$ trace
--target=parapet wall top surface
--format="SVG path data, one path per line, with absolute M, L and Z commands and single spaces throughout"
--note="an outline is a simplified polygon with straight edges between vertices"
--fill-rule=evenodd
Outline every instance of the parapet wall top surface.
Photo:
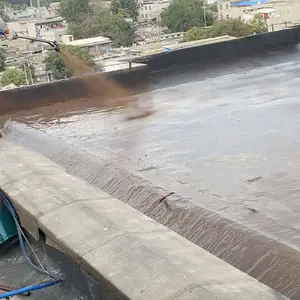
M 155 300 L 166 299 L 186 300 L 191 299 L 222 299 L 226 300 L 247 299 L 279 300 L 288 299 L 261 283 L 161 225 L 120 201 L 112 197 L 82 180 L 66 173 L 64 169 L 38 154 L 25 148 L 1 139 L 0 144 L 0 187 L 11 199 L 20 217 L 22 224 L 33 236 L 38 237 L 38 227 L 45 233 L 49 243 L 55 245 L 99 280 L 119 299 L 151 299 Z

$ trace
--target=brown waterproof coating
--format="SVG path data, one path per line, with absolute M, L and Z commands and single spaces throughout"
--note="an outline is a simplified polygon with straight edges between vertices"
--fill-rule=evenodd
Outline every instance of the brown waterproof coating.
M 199 68 L 155 77 L 151 83 L 154 88 L 147 93 L 136 95 L 135 101 L 141 105 L 150 100 L 154 107 L 154 114 L 142 119 L 128 118 L 128 104 L 110 108 L 106 101 L 102 105 L 101 96 L 60 103 L 5 117 L 3 121 L 12 118 L 4 125 L 3 136 L 34 149 L 66 168 L 68 172 L 81 177 L 177 232 L 188 239 L 292 299 L 300 300 L 300 257 L 299 253 L 300 237 L 299 232 L 300 208 L 299 204 L 300 192 L 300 142 L 299 138 L 300 116 L 298 101 L 300 94 L 299 76 L 300 72 L 299 50 L 294 53 L 273 53 L 266 57 L 220 65 L 215 70 Z
M 103 96 L 107 99 L 114 101 L 116 106 L 121 105 L 126 97 L 130 96 L 130 92 L 122 87 L 119 83 L 107 79 L 103 76 L 98 76 L 95 81 L 95 77 L 89 77 L 86 81 L 88 86 L 95 94 Z M 77 57 L 62 49 L 61 54 L 67 67 L 71 70 L 73 76 L 84 76 L 87 74 L 92 75 L 96 75 L 96 73 L 92 67 L 91 67 L 81 59 Z

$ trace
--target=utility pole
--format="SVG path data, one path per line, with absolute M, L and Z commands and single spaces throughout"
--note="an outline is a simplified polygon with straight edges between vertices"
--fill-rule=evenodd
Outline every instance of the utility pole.
M 26 81 L 26 84 L 28 87 L 29 83 L 27 74 L 27 70 L 25 58 L 23 56 L 23 64 L 25 77 Z
M 41 20 L 42 16 L 41 13 L 40 0 L 37 0 L 38 11 L 39 13 L 39 17 Z
M 207 25 L 206 20 L 206 0 L 203 0 L 203 7 L 204 21 L 204 27 L 208 26 Z

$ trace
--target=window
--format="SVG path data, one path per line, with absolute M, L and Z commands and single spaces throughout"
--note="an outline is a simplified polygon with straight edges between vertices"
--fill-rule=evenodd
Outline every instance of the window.
M 151 10 L 151 6 L 149 6 L 149 10 Z
M 144 9 L 147 10 L 147 6 L 145 6 Z
M 142 18 L 144 18 L 144 14 L 142 14 Z
M 228 11 L 229 7 L 228 4 L 226 4 L 226 8 Z
M 229 19 L 229 15 L 227 13 L 226 18 L 228 21 Z
M 146 14 L 145 17 L 148 18 L 148 14 Z
M 219 7 L 220 10 L 222 10 L 222 4 L 220 4 Z
M 220 15 L 220 19 L 223 20 L 223 15 Z

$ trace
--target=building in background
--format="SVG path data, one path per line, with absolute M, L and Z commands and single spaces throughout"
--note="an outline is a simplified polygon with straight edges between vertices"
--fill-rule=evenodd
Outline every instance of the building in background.
M 156 21 L 157 23 L 160 19 L 160 15 L 164 9 L 165 9 L 169 6 L 170 2 L 169 0 L 161 0 L 163 1 L 155 0 L 145 0 L 144 2 L 140 3 L 139 13 L 138 20 L 140 22 L 151 22 Z
M 102 8 L 110 9 L 111 5 L 111 1 L 99 0 L 91 0 L 90 2 L 93 6 L 97 7 Z
M 51 18 L 56 16 L 56 11 L 54 7 L 48 6 L 50 7 L 39 7 L 41 8 L 33 7 L 27 7 L 26 9 L 22 10 L 16 10 L 12 8 L 9 7 L 4 10 L 5 14 L 12 20 L 25 20 L 34 19 L 41 18 L 39 19 Z
M 55 17 L 57 18 L 42 19 L 32 20 L 34 19 L 24 20 L 20 20 L 13 22 L 8 22 L 8 26 L 15 31 L 20 34 L 26 36 L 44 38 L 42 39 L 54 40 L 60 43 L 62 35 L 66 34 L 67 30 L 67 24 L 62 17 Z
M 240 18 L 245 21 L 249 21 L 253 19 L 254 15 L 261 13 L 263 16 L 268 27 L 269 31 L 278 30 L 291 25 L 299 23 L 300 19 L 300 1 L 290 0 L 264 0 L 236 1 L 234 2 L 226 0 L 218 0 L 218 20 L 222 20 Z
M 54 2 L 50 4 L 49 5 L 47 8 L 51 15 L 54 16 L 58 16 L 58 14 L 60 7 L 60 2 Z
M 109 38 L 101 36 L 91 38 L 75 40 L 73 38 L 71 35 L 64 35 L 66 36 L 62 36 L 62 40 L 66 45 L 70 45 L 79 47 L 80 48 L 84 48 L 88 49 L 91 54 L 95 56 L 100 56 L 104 54 L 107 51 L 111 49 L 112 42 Z

